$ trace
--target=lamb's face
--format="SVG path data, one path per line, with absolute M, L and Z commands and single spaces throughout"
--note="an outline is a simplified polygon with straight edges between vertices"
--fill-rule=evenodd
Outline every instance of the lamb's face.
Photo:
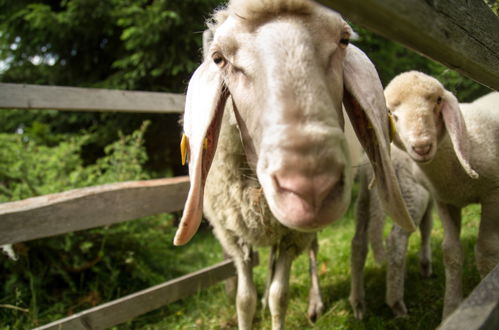
M 223 80 L 230 93 L 250 166 L 254 169 L 263 188 L 266 199 L 275 217 L 284 225 L 299 230 L 316 230 L 341 217 L 350 202 L 351 178 L 350 162 L 343 127 L 342 109 L 343 83 L 342 61 L 351 31 L 338 14 L 328 12 L 323 14 L 286 17 L 285 15 L 251 25 L 242 18 L 230 17 L 218 28 L 209 54 L 222 72 Z
M 430 162 L 435 155 L 439 143 L 445 131 L 445 127 L 442 118 L 442 108 L 445 96 L 445 91 L 442 85 L 433 78 L 425 75 L 421 73 L 412 71 L 412 72 L 403 73 L 392 80 L 385 90 L 385 95 L 387 106 L 393 117 L 397 133 L 395 137 L 395 143 L 401 148 L 405 149 L 409 155 L 414 161 L 423 163 Z

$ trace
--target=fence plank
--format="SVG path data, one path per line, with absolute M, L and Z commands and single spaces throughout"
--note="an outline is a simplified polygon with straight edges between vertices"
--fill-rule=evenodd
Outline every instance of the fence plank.
M 499 32 L 499 19 L 487 6 L 483 0 L 403 0 L 319 0 L 317 1 L 338 11 L 348 19 L 356 23 L 425 55 L 495 90 L 499 90 L 499 43 L 497 39 Z
M 187 195 L 189 184 L 188 176 L 154 180 L 125 182 L 72 190 L 55 194 L 46 195 L 19 201 L 0 204 L 0 245 L 14 243 L 107 225 L 165 212 L 178 211 L 182 209 Z
M 212 266 L 204 269 L 130 295 L 79 313 L 67 318 L 59 320 L 35 329 L 36 330 L 88 330 L 105 329 L 132 319 L 167 304 L 183 298 L 190 295 L 230 277 L 235 275 L 235 268 L 231 258 Z M 259 263 L 258 254 L 253 253 L 253 267 Z
M 179 113 L 183 112 L 185 101 L 185 96 L 181 94 L 177 94 L 153 92 L 130 91 L 88 88 L 65 87 L 55 86 L 45 86 L 22 84 L 0 83 L 0 108 L 13 109 L 13 108 L 28 109 L 53 109 L 75 111 L 101 111 L 124 112 L 175 113 Z
M 472 292 L 446 320 L 442 324 L 438 330 L 472 330 L 477 329 L 486 330 L 499 329 L 499 263 L 495 268 L 486 276 Z

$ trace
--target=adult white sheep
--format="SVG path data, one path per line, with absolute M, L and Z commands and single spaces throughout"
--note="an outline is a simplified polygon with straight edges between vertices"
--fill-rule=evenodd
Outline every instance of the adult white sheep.
M 395 143 L 406 150 L 422 171 L 429 182 L 444 229 L 443 248 L 446 282 L 443 317 L 448 316 L 458 305 L 462 299 L 462 282 L 463 250 L 459 239 L 461 219 L 461 208 L 471 203 L 480 203 L 482 208 L 480 226 L 475 251 L 477 266 L 482 277 L 486 275 L 499 261 L 499 93 L 495 92 L 470 104 L 459 105 L 455 96 L 447 90 L 434 78 L 419 72 L 412 71 L 401 74 L 393 79 L 385 89 L 385 95 L 388 107 L 393 115 L 398 134 L 395 138 Z
M 252 1 L 233 0 L 227 7 L 215 13 L 211 27 L 215 33 L 208 57 L 195 72 L 189 83 L 184 120 L 183 150 L 188 152 L 191 186 L 174 244 L 181 245 L 189 241 L 199 226 L 203 209 L 224 249 L 233 256 L 238 275 L 237 299 L 238 322 L 240 329 L 251 329 L 256 305 L 256 291 L 253 283 L 250 256 L 251 247 L 279 244 L 276 268 L 270 287 L 269 300 L 273 328 L 282 328 L 286 309 L 290 269 L 293 258 L 311 243 L 315 232 L 341 217 L 349 204 L 352 181 L 348 145 L 343 130 L 342 99 L 355 129 L 375 169 L 376 185 L 393 217 L 409 230 L 414 228 L 404 204 L 389 160 L 388 123 L 381 83 L 372 64 L 360 50 L 348 44 L 352 31 L 339 15 L 311 1 L 260 0 Z
M 375 259 L 379 263 L 386 261 L 387 265 L 386 284 L 386 302 L 396 316 L 403 316 L 407 314 L 407 310 L 404 300 L 404 286 L 405 264 L 408 240 L 411 233 L 394 224 L 387 241 L 386 249 L 383 238 L 383 231 L 386 215 L 376 189 L 369 189 L 369 184 L 373 178 L 372 167 L 366 162 L 359 170 L 359 193 L 356 203 L 356 221 L 355 234 L 352 240 L 351 267 L 351 288 L 349 300 L 356 318 L 363 319 L 366 311 L 364 284 L 364 269 L 368 248 L 368 241 L 370 241 Z M 398 179 L 402 194 L 411 216 L 421 233 L 420 270 L 422 276 L 429 277 L 432 271 L 430 237 L 432 226 L 432 203 L 430 193 L 421 181 L 419 169 L 405 152 L 392 145 L 391 155 L 396 175 Z

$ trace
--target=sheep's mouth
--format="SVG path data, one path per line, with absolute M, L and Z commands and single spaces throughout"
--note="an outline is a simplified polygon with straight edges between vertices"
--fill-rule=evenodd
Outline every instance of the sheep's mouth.
M 435 153 L 435 149 L 433 143 L 432 143 L 420 146 L 411 146 L 409 150 L 410 150 L 409 154 L 414 161 L 418 163 L 426 163 L 430 162 L 433 158 Z
M 425 164 L 431 162 L 431 161 L 433 158 L 432 156 L 428 155 L 423 156 L 416 154 L 412 154 L 411 152 L 411 157 L 416 163 Z

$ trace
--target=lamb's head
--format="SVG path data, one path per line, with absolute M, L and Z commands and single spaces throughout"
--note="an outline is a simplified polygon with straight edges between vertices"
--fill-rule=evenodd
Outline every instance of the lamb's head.
M 474 172 L 469 163 L 469 150 L 466 126 L 456 98 L 451 92 L 447 91 L 439 81 L 432 77 L 418 71 L 408 71 L 397 76 L 385 87 L 385 96 L 388 108 L 392 115 L 397 133 L 394 139 L 396 144 L 407 152 L 414 161 L 421 163 L 428 163 L 432 161 L 438 149 L 439 144 L 448 133 L 450 136 L 456 155 L 464 168 L 470 176 L 476 177 L 476 172 Z
M 343 131 L 342 100 L 345 105 L 360 139 L 376 169 L 387 200 L 396 198 L 392 185 L 393 174 L 383 175 L 391 170 L 388 153 L 388 140 L 386 112 L 381 84 L 373 65 L 361 51 L 348 43 L 352 30 L 338 14 L 309 1 L 260 0 L 256 1 L 232 1 L 225 10 L 215 15 L 214 36 L 204 62 L 196 71 L 189 84 L 184 121 L 184 130 L 189 142 L 191 187 L 183 218 L 174 244 L 184 244 L 195 233 L 201 217 L 203 185 L 215 152 L 221 119 L 227 100 L 232 103 L 248 162 L 256 173 L 269 206 L 276 219 L 288 227 L 303 231 L 317 230 L 341 217 L 350 202 L 352 178 L 347 143 Z M 412 228 L 409 217 L 402 217 L 406 228 Z

